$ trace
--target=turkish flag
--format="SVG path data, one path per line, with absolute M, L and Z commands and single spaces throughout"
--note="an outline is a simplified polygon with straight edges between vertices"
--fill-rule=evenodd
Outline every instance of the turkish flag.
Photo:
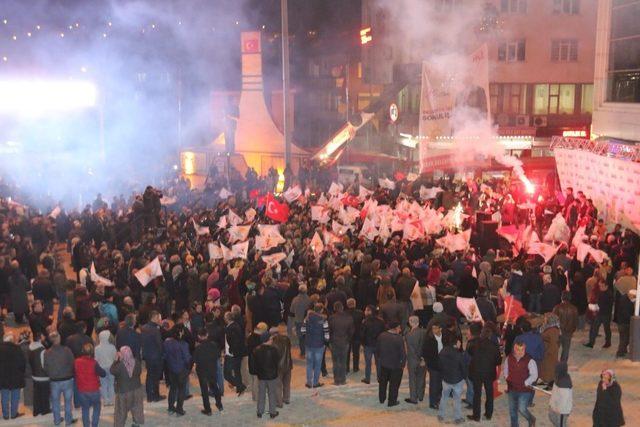
M 398 181 L 400 181 L 406 178 L 405 174 L 399 171 L 397 171 L 394 175 L 395 180 Z
M 266 198 L 266 216 L 271 219 L 278 222 L 282 223 L 287 221 L 289 214 L 289 206 L 285 203 L 281 203 L 276 200 L 270 192 Z
M 242 53 L 259 53 L 259 42 L 257 39 L 253 38 L 252 39 L 248 39 L 244 41 L 243 47 L 242 51 L 244 52 Z
M 351 206 L 355 208 L 359 206 L 360 204 L 358 197 L 351 195 L 347 195 L 341 199 L 342 204 L 344 205 Z

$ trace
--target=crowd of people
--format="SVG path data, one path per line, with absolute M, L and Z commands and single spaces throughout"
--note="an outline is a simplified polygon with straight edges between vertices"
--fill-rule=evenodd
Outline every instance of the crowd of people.
M 101 407 L 114 405 L 114 426 L 124 426 L 130 412 L 134 425 L 144 424 L 144 402 L 167 401 L 168 414 L 178 417 L 185 415 L 184 401 L 192 397 L 191 377 L 198 379 L 204 416 L 212 415 L 210 396 L 222 412 L 225 381 L 239 396 L 250 390 L 258 419 L 267 413 L 274 419 L 291 400 L 291 376 L 295 357 L 306 360 L 306 388 L 323 388 L 330 354 L 333 385 L 343 387 L 364 361 L 363 384 L 377 378 L 380 404 L 399 405 L 399 389 L 405 370 L 410 382 L 406 404 L 414 405 L 428 397 L 429 408 L 437 412 L 438 420 L 458 422 L 492 420 L 495 379 L 505 378 L 511 426 L 518 426 L 520 416 L 535 426 L 530 410 L 536 390 L 550 392 L 549 419 L 554 426 L 566 426 L 572 410 L 572 382 L 568 370 L 573 333 L 590 325 L 588 347 L 594 347 L 601 325 L 605 332 L 604 349 L 612 345 L 611 321 L 617 322 L 620 339 L 616 355 L 623 358 L 628 352 L 630 320 L 636 296 L 633 266 L 639 254 L 638 236 L 618 225 L 609 229 L 587 197 L 570 189 L 563 198 L 543 187 L 535 209 L 518 210 L 525 196 L 506 181 L 433 181 L 401 174 L 384 182 L 358 178 L 333 199 L 358 211 L 351 224 L 344 224 L 341 207 L 326 212 L 344 233 L 313 217 L 312 211 L 334 186 L 330 172 L 304 169 L 296 176 L 286 172 L 282 196 L 273 196 L 278 181 L 273 173 L 262 179 L 254 172 L 210 176 L 204 191 L 192 191 L 182 178 L 163 191 L 150 187 L 129 201 L 117 196 L 110 205 L 99 197 L 79 213 L 58 207 L 49 214 L 21 211 L 5 201 L 2 205 L 0 255 L 0 306 L 18 327 L 2 326 L 0 385 L 3 419 L 17 418 L 21 394 L 35 417 L 52 413 L 54 425 L 75 423 L 73 408 L 81 408 L 83 425 L 99 425 Z M 401 229 L 371 238 L 360 232 L 373 202 L 393 208 L 416 202 L 421 208 L 445 211 L 459 202 L 463 213 L 458 229 L 471 229 L 470 245 L 452 251 L 437 244 L 450 230 L 407 240 Z M 548 261 L 501 240 L 499 247 L 483 248 L 476 221 L 478 211 L 507 224 L 530 226 L 542 235 L 558 212 L 573 234 Z M 620 386 L 612 370 L 605 370 L 598 385 L 592 423 L 597 426 L 623 426 Z M 580 260 L 572 237 L 580 230 L 593 250 L 607 254 L 603 259 L 590 252 Z M 261 228 L 273 224 L 282 240 L 265 248 Z M 69 251 L 75 277 L 68 278 L 59 250 L 63 246 Z M 459 309 L 459 299 L 473 299 L 477 312 Z M 226 256 L 237 241 L 248 243 L 243 253 Z M 442 190 L 425 199 L 420 189 L 437 187 Z M 294 188 L 301 192 L 286 203 L 284 194 Z M 318 249 L 315 235 L 329 236 Z M 287 213 L 274 215 L 270 202 Z M 160 382 L 167 384 L 168 396 L 161 395 Z M 247 227 L 245 237 L 237 237 L 238 227 Z M 463 402 L 472 413 L 463 418 Z M 161 271 L 152 275 L 154 261 Z M 227 249 L 223 256 L 211 248 Z

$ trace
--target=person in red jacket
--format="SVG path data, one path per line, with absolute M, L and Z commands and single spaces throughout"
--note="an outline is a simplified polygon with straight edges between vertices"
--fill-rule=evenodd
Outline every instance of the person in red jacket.
M 78 390 L 78 399 L 80 403 L 82 411 L 82 415 L 83 427 L 97 427 L 100 419 L 101 404 L 100 385 L 99 377 L 105 377 L 106 373 L 97 362 L 94 357 L 94 346 L 90 343 L 83 344 L 81 355 L 75 359 L 74 365 L 76 386 Z M 93 408 L 92 416 L 90 418 L 90 409 Z

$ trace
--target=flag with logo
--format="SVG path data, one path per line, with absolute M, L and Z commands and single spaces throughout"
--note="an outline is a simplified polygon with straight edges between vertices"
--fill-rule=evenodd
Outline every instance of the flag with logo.
M 287 190 L 282 194 L 284 198 L 288 203 L 292 203 L 297 200 L 302 196 L 302 192 L 301 187 L 297 185 L 292 187 Z
M 233 225 L 234 226 L 242 223 L 243 222 L 242 218 L 238 215 L 232 210 L 229 210 L 228 215 L 227 214 L 229 224 Z
M 379 178 L 378 181 L 379 186 L 386 189 L 390 190 L 394 190 L 395 188 L 395 182 L 387 178 Z
M 322 253 L 324 249 L 324 245 L 322 240 L 316 231 L 310 243 L 310 246 L 315 255 L 318 256 Z
M 360 200 L 364 200 L 365 199 L 373 194 L 373 191 L 367 189 L 361 185 L 359 187 L 359 194 L 358 196 Z
M 248 254 L 248 247 L 249 243 L 250 242 L 246 241 L 245 242 L 236 244 L 232 246 L 231 251 L 232 256 L 234 259 L 237 258 L 246 259 Z
M 90 268 L 90 277 L 92 282 L 98 286 L 109 287 L 114 286 L 114 283 L 110 280 L 104 277 L 97 274 L 94 263 L 92 261 Z
M 285 260 L 287 256 L 282 252 L 281 252 L 269 255 L 264 255 L 261 257 L 267 266 L 267 268 L 271 268 L 277 266 L 281 261 Z
M 266 200 L 266 216 L 271 219 L 277 222 L 283 223 L 287 221 L 289 216 L 289 208 L 287 204 L 278 202 L 273 195 L 269 193 Z
M 195 231 L 197 236 L 201 236 L 205 235 L 210 234 L 210 231 L 208 226 L 202 226 L 196 223 L 195 219 L 192 219 L 194 228 Z
M 139 270 L 135 274 L 135 276 L 144 288 L 155 278 L 158 277 L 163 276 L 162 267 L 161 269 L 160 261 L 158 257 L 156 257 L 149 263 L 143 268 Z
M 257 213 L 255 209 L 251 208 L 250 208 L 245 211 L 245 217 L 247 221 L 248 222 L 252 222 L 254 219 Z
M 221 249 L 220 246 L 216 245 L 215 243 L 211 242 L 212 243 L 208 243 L 208 247 L 209 259 L 212 260 L 222 259 L 223 258 L 223 254 Z
M 229 199 L 227 198 L 231 196 L 234 194 L 225 188 L 222 188 L 219 193 L 219 197 L 224 200 Z
M 456 305 L 460 313 L 464 315 L 467 321 L 472 322 L 484 322 L 476 302 L 475 298 L 468 298 L 456 297 Z
M 311 219 L 320 223 L 325 224 L 330 221 L 330 211 L 328 208 L 321 206 L 317 205 L 315 206 L 311 206 Z
M 229 243 L 233 243 L 246 240 L 248 237 L 251 227 L 250 225 L 246 225 L 242 226 L 234 225 L 228 229 L 229 235 Z
M 339 183 L 332 182 L 330 188 L 329 186 L 328 194 L 332 196 L 336 196 L 340 195 L 343 191 L 343 185 Z

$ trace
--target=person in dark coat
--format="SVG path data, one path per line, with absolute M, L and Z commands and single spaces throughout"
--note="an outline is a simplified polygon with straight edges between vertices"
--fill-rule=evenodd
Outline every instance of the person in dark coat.
M 473 276 L 472 271 L 472 266 L 466 265 L 458 286 L 458 296 L 465 298 L 475 298 L 477 294 L 478 286 L 478 280 Z
M 217 359 L 219 359 L 220 351 L 218 344 L 214 341 L 210 340 L 206 329 L 202 328 L 197 332 L 198 341 L 193 354 L 193 359 L 200 386 L 204 409 L 201 412 L 209 417 L 212 413 L 210 404 L 209 393 L 212 392 L 215 399 L 215 404 L 219 412 L 223 410 L 220 391 L 217 386 Z
M 445 331 L 439 323 L 434 323 L 427 332 L 427 336 L 424 341 L 422 358 L 425 360 L 427 369 L 429 373 L 429 407 L 433 409 L 439 409 L 442 392 L 442 374 L 438 355 L 443 348 L 443 335 Z
M 541 313 L 547 313 L 552 312 L 556 305 L 560 304 L 562 292 L 560 288 L 552 283 L 552 276 L 546 273 L 543 277 L 543 288 L 540 301 Z
M 174 413 L 178 416 L 186 415 L 183 406 L 186 388 L 185 386 L 188 379 L 192 364 L 191 354 L 189 352 L 189 346 L 185 338 L 185 327 L 181 324 L 177 324 L 172 330 L 172 335 L 164 341 L 163 348 L 168 376 L 169 387 L 168 408 L 169 414 Z
M 364 312 L 356 307 L 356 300 L 352 298 L 347 300 L 347 308 L 346 312 L 353 318 L 354 332 L 351 339 L 350 346 L 347 356 L 347 374 L 350 370 L 350 358 L 353 357 L 353 372 L 358 372 L 359 370 L 360 349 L 362 340 L 362 325 L 364 318 Z
M 92 339 L 86 335 L 86 325 L 83 321 L 77 322 L 77 332 L 67 338 L 65 345 L 73 352 L 74 358 L 79 358 L 82 354 L 82 349 L 85 344 L 92 344 Z
M 28 298 L 27 293 L 29 289 L 29 283 L 26 277 L 22 272 L 20 268 L 20 265 L 17 260 L 12 260 L 11 265 L 12 273 L 8 280 L 10 293 L 12 312 L 13 312 L 16 323 L 20 324 L 25 323 L 25 314 L 29 312 L 28 305 Z
M 234 386 L 239 396 L 247 389 L 243 383 L 241 373 L 241 368 L 242 358 L 247 355 L 247 350 L 244 331 L 231 312 L 224 313 L 225 329 L 225 340 L 229 350 L 225 352 L 224 373 L 225 379 Z
M 156 311 L 150 312 L 150 321 L 141 328 L 141 340 L 142 358 L 144 359 L 147 371 L 146 380 L 146 396 L 148 402 L 156 402 L 164 399 L 166 397 L 159 394 L 159 382 L 161 378 L 163 369 L 163 348 L 160 327 L 161 315 Z
M 125 346 L 129 347 L 134 356 L 139 360 L 141 359 L 141 334 L 135 330 L 136 318 L 135 314 L 127 314 L 124 319 L 124 327 L 118 329 L 115 339 L 116 343 L 114 344 L 119 351 L 121 347 Z
M 489 297 L 487 288 L 482 287 L 478 291 L 478 296 L 476 299 L 476 303 L 483 320 L 486 321 L 496 322 L 497 314 L 496 308 L 494 304 Z
M 2 406 L 2 415 L 4 420 L 14 419 L 24 414 L 18 413 L 21 389 L 25 387 L 25 379 L 26 361 L 23 353 L 20 347 L 14 343 L 14 336 L 11 334 L 6 334 L 0 344 L 0 360 L 2 364 L 2 369 L 0 369 L 0 387 Z
M 398 405 L 398 391 L 402 379 L 403 371 L 407 359 L 404 340 L 401 334 L 401 328 L 399 322 L 391 322 L 388 326 L 388 330 L 380 334 L 377 339 L 376 352 L 376 357 L 380 371 L 378 374 L 379 388 L 379 400 L 382 405 L 387 399 L 387 384 L 388 386 L 388 399 L 387 406 L 392 407 Z
M 623 295 L 619 298 L 619 302 L 617 308 L 617 319 L 619 338 L 619 344 L 616 357 L 625 357 L 627 354 L 630 336 L 630 322 L 634 312 L 636 296 L 636 289 L 632 289 L 627 292 L 627 295 Z
M 378 336 L 385 330 L 385 325 L 383 320 L 377 316 L 377 312 L 376 307 L 372 305 L 368 305 L 365 309 L 365 317 L 362 323 L 362 342 L 364 350 L 365 368 L 365 376 L 361 381 L 366 384 L 370 384 L 371 372 L 371 360 L 375 353 L 375 349 Z M 378 360 L 376 357 L 376 372 L 379 370 L 378 365 Z
M 43 336 L 38 333 L 33 333 L 33 341 L 29 345 L 27 355 L 27 360 L 31 369 L 31 374 L 33 381 L 33 416 L 45 415 L 51 412 L 50 401 L 50 380 L 44 369 L 44 356 L 45 348 L 43 344 Z
M 66 345 L 66 341 L 68 337 L 76 333 L 78 328 L 77 323 L 76 325 L 73 309 L 70 307 L 66 307 L 63 311 L 62 317 L 62 321 L 57 324 L 57 330 L 60 336 L 62 345 Z
M 493 383 L 496 378 L 496 368 L 500 365 L 501 361 L 500 349 L 496 343 L 491 340 L 491 330 L 485 327 L 478 338 L 466 349 L 470 357 L 469 373 L 469 377 L 473 385 L 473 414 L 467 416 L 468 419 L 479 422 L 480 418 L 482 387 L 484 387 L 486 399 L 485 404 L 485 411 L 484 415 L 486 420 L 491 420 L 493 412 Z
M 611 346 L 611 321 L 613 305 L 613 296 L 606 281 L 602 280 L 598 285 L 600 289 L 597 305 L 598 305 L 598 310 L 594 320 L 592 322 L 589 334 L 589 342 L 583 345 L 587 347 L 593 348 L 597 336 L 601 325 L 604 325 L 605 337 L 605 342 L 602 348 L 607 348 Z
M 335 301 L 333 308 L 333 313 L 328 319 L 330 335 L 330 342 L 333 366 L 334 385 L 342 385 L 346 384 L 346 376 L 347 368 L 346 364 L 349 347 L 354 331 L 354 321 L 352 316 L 344 311 L 344 307 L 341 301 Z
M 49 273 L 45 270 L 39 271 L 39 273 L 37 278 L 33 281 L 32 287 L 32 291 L 34 299 L 43 301 L 44 307 L 44 312 L 49 316 L 53 315 L 54 304 L 54 300 L 57 296 L 53 283 L 49 276 Z
M 271 420 L 280 414 L 276 409 L 277 401 L 277 387 L 280 356 L 277 349 L 273 344 L 273 336 L 269 336 L 268 340 L 264 343 L 260 345 L 254 350 L 253 354 L 259 386 L 257 405 L 257 415 L 260 419 L 264 413 L 266 396 L 268 393 L 269 399 L 269 412 Z
M 624 417 L 621 402 L 621 388 L 616 380 L 615 374 L 613 370 L 608 369 L 601 372 L 601 379 L 598 385 L 595 405 L 592 416 L 594 427 L 616 427 L 625 425 Z
M 52 321 L 51 317 L 44 312 L 44 307 L 42 301 L 36 300 L 32 305 L 32 310 L 28 317 L 29 319 L 29 324 L 33 337 L 37 336 L 46 335 L 48 325 L 51 325 Z

